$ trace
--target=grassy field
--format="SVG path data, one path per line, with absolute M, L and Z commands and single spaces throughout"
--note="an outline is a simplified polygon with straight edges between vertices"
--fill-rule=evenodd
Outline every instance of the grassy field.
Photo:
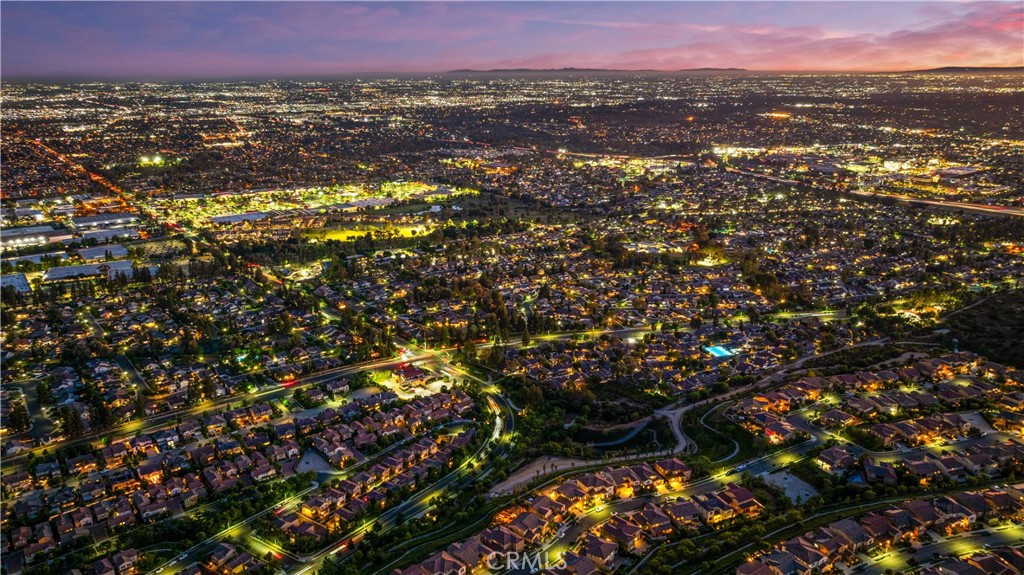
M 378 226 L 371 226 L 361 224 L 341 228 L 309 230 L 302 234 L 308 239 L 346 241 L 350 241 L 363 237 L 368 233 L 372 233 L 376 237 L 377 233 L 385 233 L 398 234 L 393 237 L 406 238 L 416 236 L 422 236 L 427 234 L 433 229 L 423 225 L 397 225 L 386 228 Z
M 726 457 L 733 453 L 738 443 L 740 451 L 730 459 L 737 461 L 750 457 L 758 452 L 752 435 L 740 426 L 729 420 L 722 414 L 721 405 L 716 405 L 706 409 L 698 409 L 687 412 L 683 419 L 682 431 L 698 445 L 698 453 L 707 457 L 712 461 L 717 461 Z M 715 430 L 709 429 L 700 423 L 700 418 L 709 411 L 714 411 L 706 420 L 707 425 Z
M 531 205 L 523 200 L 487 192 L 476 194 L 466 194 L 428 201 L 416 201 L 411 203 L 381 208 L 372 212 L 375 215 L 396 215 L 413 214 L 429 211 L 433 206 L 450 207 L 457 207 L 459 216 L 469 218 L 505 217 L 536 222 L 543 222 L 554 213 L 550 210 Z M 582 217 L 570 212 L 557 213 L 557 218 L 575 222 Z
M 853 370 L 862 369 L 881 364 L 891 368 L 890 362 L 895 366 L 895 361 L 908 351 L 918 352 L 926 351 L 930 348 L 908 344 L 896 345 L 892 344 L 873 346 L 865 346 L 840 350 L 833 353 L 806 361 L 803 365 L 804 368 L 815 370 L 827 375 L 839 373 L 848 373 Z

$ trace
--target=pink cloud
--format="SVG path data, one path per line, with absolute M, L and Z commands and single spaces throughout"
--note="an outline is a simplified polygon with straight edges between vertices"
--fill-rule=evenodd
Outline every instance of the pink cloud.
M 877 71 L 943 66 L 1024 65 L 1024 7 L 1019 2 L 949 3 L 828 2 L 676 3 L 350 3 L 86 3 L 62 4 L 3 3 L 2 63 L 6 74 L 70 74 L 95 77 L 144 75 L 148 77 L 336 74 L 348 72 L 433 72 L 465 67 L 601 67 L 635 69 L 673 69 L 708 66 L 787 71 Z
M 681 40 L 669 45 L 598 54 L 590 53 L 546 53 L 523 58 L 504 59 L 494 63 L 502 67 L 529 67 L 594 66 L 630 69 L 675 69 L 706 66 L 737 67 L 759 70 L 794 71 L 881 71 L 946 66 L 1024 66 L 1024 7 L 1002 4 L 986 4 L 974 8 L 967 13 L 921 29 L 898 30 L 887 34 L 859 33 L 816 26 L 788 27 L 761 25 L 725 27 L 664 23 L 623 22 L 597 26 L 624 30 L 640 35 L 662 37 L 673 34 Z

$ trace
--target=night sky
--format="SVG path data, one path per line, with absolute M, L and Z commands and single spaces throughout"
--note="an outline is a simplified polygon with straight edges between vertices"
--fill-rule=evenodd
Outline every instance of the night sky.
M 328 3 L 324 2 L 114 2 L 4 2 L 0 5 L 3 78 L 193 79 L 333 76 L 356 73 L 404 73 L 437 72 L 458 68 L 546 68 L 575 67 L 672 70 L 699 67 L 728 67 L 780 71 L 887 71 L 949 66 L 1024 66 L 1024 4 L 1020 2 L 617 2 Z

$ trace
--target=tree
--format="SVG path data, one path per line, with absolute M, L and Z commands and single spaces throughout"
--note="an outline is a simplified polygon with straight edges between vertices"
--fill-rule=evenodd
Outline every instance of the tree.
M 204 375 L 201 381 L 202 391 L 203 395 L 207 398 L 211 398 L 215 397 L 216 393 L 217 387 L 216 383 L 213 378 L 207 375 Z
M 187 358 L 191 358 L 199 353 L 198 335 L 190 328 L 185 328 L 181 337 L 178 353 L 180 357 Z
M 114 415 L 109 405 L 104 397 L 97 388 L 90 386 L 87 390 L 88 402 L 90 409 L 90 421 L 94 429 L 105 429 L 110 427 L 114 422 Z
M 373 386 L 374 382 L 368 372 L 364 371 L 360 371 L 352 375 L 349 379 L 349 386 L 351 390 L 359 389 L 367 387 Z
M 132 280 L 137 283 L 148 283 L 152 282 L 152 274 L 148 266 L 140 266 L 142 267 L 133 266 L 132 271 Z
M 468 339 L 464 344 L 462 350 L 463 355 L 466 361 L 471 362 L 475 360 L 477 356 L 477 351 L 475 342 L 472 339 Z
M 341 563 L 332 557 L 328 556 L 324 561 L 321 568 L 316 575 L 358 575 L 359 571 L 357 565 L 362 565 L 366 563 L 361 560 L 357 560 L 355 554 L 352 561 Z M 355 553 L 359 554 L 362 553 L 358 551 Z
M 55 400 L 52 393 L 52 387 L 49 381 L 46 380 L 42 380 L 37 383 L 36 390 L 38 402 L 42 405 L 52 405 Z
M 190 405 L 194 405 L 200 401 L 202 397 L 202 383 L 200 382 L 190 381 L 187 386 L 187 400 Z
M 27 430 L 29 427 L 31 419 L 24 402 L 18 402 L 10 412 L 9 421 L 10 428 L 15 432 L 21 432 Z
M 65 436 L 69 438 L 80 438 L 84 431 L 81 415 L 77 410 L 69 406 L 63 406 L 58 413 L 58 419 L 62 430 Z

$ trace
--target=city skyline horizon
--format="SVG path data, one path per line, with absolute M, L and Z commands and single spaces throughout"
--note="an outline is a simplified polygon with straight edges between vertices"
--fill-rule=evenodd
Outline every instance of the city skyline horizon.
M 1024 73 L 1024 66 L 951 66 L 932 68 L 869 71 L 821 70 L 761 70 L 737 68 L 719 68 L 711 67 L 674 70 L 640 69 L 579 68 L 569 66 L 555 69 L 459 69 L 417 72 L 390 71 L 342 72 L 333 74 L 307 75 L 224 76 L 219 78 L 205 77 L 181 77 L 149 78 L 143 77 L 27 76 L 10 78 L 4 77 L 4 82 L 15 84 L 77 84 L 100 83 L 125 84 L 153 83 L 158 84 L 192 84 L 287 82 L 327 82 L 394 79 L 402 80 L 458 79 L 482 76 L 508 77 L 529 76 L 534 78 L 585 75 L 597 77 L 602 74 L 612 75 L 665 77 L 725 75 L 770 77 L 787 75 L 798 76 L 874 76 L 916 74 L 935 74 L 964 72 L 974 74 L 1003 74 Z

